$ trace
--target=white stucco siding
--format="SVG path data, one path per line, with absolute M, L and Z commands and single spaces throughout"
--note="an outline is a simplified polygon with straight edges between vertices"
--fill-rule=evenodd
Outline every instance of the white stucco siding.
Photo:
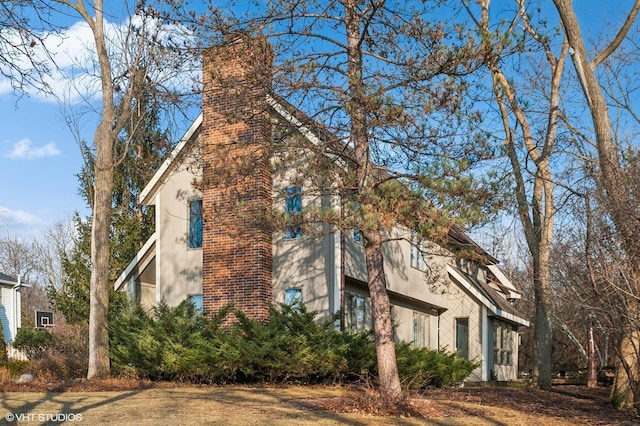
M 171 173 L 162 187 L 156 197 L 156 230 L 158 237 L 158 241 L 156 245 L 156 258 L 163 260 L 157 263 L 156 278 L 157 282 L 156 303 L 164 299 L 169 305 L 174 306 L 180 303 L 190 294 L 202 294 L 202 249 L 189 249 L 188 244 L 189 220 L 189 201 L 203 198 L 200 192 L 194 187 L 193 182 L 200 177 L 198 168 L 182 166 Z

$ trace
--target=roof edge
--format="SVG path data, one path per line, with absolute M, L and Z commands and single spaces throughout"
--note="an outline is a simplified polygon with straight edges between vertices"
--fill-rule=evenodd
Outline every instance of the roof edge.
M 201 126 L 203 119 L 202 111 L 197 118 L 192 123 L 188 130 L 187 130 L 171 153 L 144 188 L 140 193 L 138 197 L 138 204 L 147 205 L 151 204 L 150 200 L 153 198 L 160 184 L 164 179 L 174 162 L 180 155 L 197 130 Z
M 141 248 L 136 255 L 132 260 L 127 266 L 114 283 L 114 288 L 117 292 L 126 281 L 140 261 L 145 257 L 157 240 L 156 233 L 154 232 L 145 243 Z

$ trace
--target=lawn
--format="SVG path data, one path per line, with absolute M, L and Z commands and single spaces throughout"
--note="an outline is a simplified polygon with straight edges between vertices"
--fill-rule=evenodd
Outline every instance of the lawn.
M 415 409 L 413 417 L 389 417 L 373 415 L 359 391 L 340 387 L 304 387 L 300 386 L 268 387 L 214 386 L 210 387 L 155 385 L 150 384 L 118 390 L 96 390 L 85 383 L 52 392 L 33 391 L 25 392 L 14 386 L 1 392 L 2 408 L 0 412 L 0 424 L 60 424 L 66 419 L 66 424 L 153 425 L 161 424 L 218 425 L 335 425 L 339 424 L 356 425 L 537 425 L 634 425 L 635 417 L 606 406 L 606 389 L 589 390 L 585 388 L 567 387 L 546 391 L 524 388 L 467 388 L 431 391 L 411 399 L 411 406 Z

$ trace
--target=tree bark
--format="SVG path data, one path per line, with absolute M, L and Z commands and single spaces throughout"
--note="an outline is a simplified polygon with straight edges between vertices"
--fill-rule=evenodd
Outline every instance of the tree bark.
M 344 0 L 346 33 L 347 37 L 347 75 L 349 82 L 349 96 L 346 109 L 351 119 L 351 140 L 354 146 L 357 173 L 355 185 L 363 211 L 375 211 L 375 206 L 371 205 L 371 200 L 375 199 L 376 178 L 372 174 L 373 165 L 370 157 L 366 111 L 368 105 L 362 69 L 362 41 L 360 31 L 361 22 L 358 12 L 358 0 Z M 369 223 L 366 227 L 374 230 L 363 230 L 369 290 L 372 304 L 380 392 L 381 396 L 391 402 L 398 400 L 402 394 L 397 366 L 389 299 L 386 289 L 386 280 L 384 272 L 384 261 L 382 252 L 383 228 L 379 223 Z
M 368 284 L 372 305 L 376 346 L 377 363 L 380 385 L 380 395 L 388 401 L 396 401 L 402 393 L 397 366 L 389 297 L 386 288 L 386 282 L 384 270 L 384 262 L 382 252 L 382 244 L 379 235 L 364 235 L 366 242 L 365 253 L 368 276 Z
M 640 263 L 640 242 L 637 238 L 637 230 L 640 225 L 640 221 L 635 213 L 637 207 L 630 197 L 622 178 L 623 172 L 620 160 L 620 154 L 614 141 L 607 103 L 595 73 L 595 67 L 616 49 L 622 41 L 640 9 L 640 0 L 636 0 L 623 26 L 611 44 L 604 49 L 593 63 L 588 60 L 586 48 L 580 26 L 570 0 L 553 0 L 571 48 L 571 57 L 591 114 L 594 127 L 599 163 L 599 175 L 597 181 L 605 200 L 604 204 L 620 239 L 624 244 L 626 252 L 632 264 L 631 284 L 636 297 L 640 288 L 639 275 L 635 271 Z M 639 362 L 637 349 L 640 342 L 634 318 L 639 314 L 636 304 L 632 301 L 629 306 L 634 306 L 623 321 L 628 323 L 621 326 L 629 332 L 620 340 L 619 355 L 620 361 L 616 374 L 616 385 L 612 388 L 611 400 L 620 407 L 634 401 L 634 395 L 637 391 Z

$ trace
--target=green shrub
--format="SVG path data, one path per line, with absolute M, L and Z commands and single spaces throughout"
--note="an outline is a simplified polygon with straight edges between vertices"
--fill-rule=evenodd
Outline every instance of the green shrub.
M 481 363 L 467 360 L 444 350 L 432 350 L 425 348 L 415 348 L 406 343 L 401 343 L 396 346 L 396 355 L 399 372 L 405 387 L 411 389 L 420 389 L 430 387 L 444 387 L 459 384 Z
M 21 328 L 17 331 L 16 336 L 13 342 L 13 346 L 25 354 L 29 360 L 35 360 L 43 357 L 47 349 L 53 343 L 53 336 L 49 331 L 28 327 L 24 328 Z
M 317 323 L 316 313 L 307 311 L 303 305 L 272 307 L 267 322 L 253 321 L 240 311 L 230 308 L 224 309 L 209 321 L 190 303 L 184 302 L 174 308 L 162 303 L 150 315 L 134 304 L 122 309 L 110 322 L 110 352 L 113 373 L 155 380 L 173 380 L 203 383 L 228 383 L 275 382 L 320 383 L 375 379 L 377 365 L 374 339 L 370 333 L 350 334 L 337 331 L 331 321 Z M 414 348 L 406 344 L 397 345 L 398 365 L 401 377 L 408 387 L 447 386 L 462 381 L 478 365 L 445 352 Z
M 6 369 L 9 373 L 12 378 L 18 377 L 23 374 L 29 365 L 29 361 L 2 361 L 0 364 L 0 369 Z

